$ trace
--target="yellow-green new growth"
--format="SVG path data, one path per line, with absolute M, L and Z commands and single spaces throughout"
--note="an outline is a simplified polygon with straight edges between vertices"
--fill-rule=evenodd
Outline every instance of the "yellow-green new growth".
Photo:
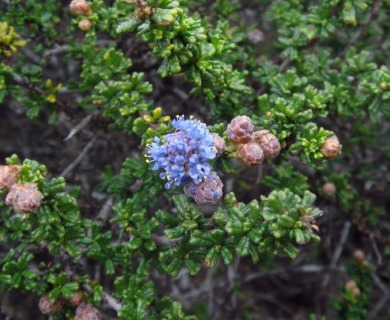
M 26 41 L 21 39 L 19 34 L 15 32 L 14 27 L 10 26 L 9 26 L 7 22 L 0 22 L 0 55 L 10 56 L 17 51 L 18 47 L 22 47 L 26 45 Z

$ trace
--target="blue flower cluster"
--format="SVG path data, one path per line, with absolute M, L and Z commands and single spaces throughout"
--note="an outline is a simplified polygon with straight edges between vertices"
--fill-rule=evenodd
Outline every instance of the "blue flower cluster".
M 148 153 L 151 159 L 154 164 L 152 170 L 162 169 L 164 171 L 160 173 L 160 178 L 167 180 L 165 187 L 167 190 L 173 185 L 177 186 L 187 184 L 192 181 L 196 184 L 198 184 L 211 173 L 211 167 L 208 161 L 216 157 L 216 150 L 214 146 L 214 140 L 206 125 L 197 120 L 191 119 L 185 120 L 183 115 L 173 120 L 172 124 L 176 129 L 175 133 L 166 134 L 162 140 L 155 136 L 153 143 L 149 147 Z

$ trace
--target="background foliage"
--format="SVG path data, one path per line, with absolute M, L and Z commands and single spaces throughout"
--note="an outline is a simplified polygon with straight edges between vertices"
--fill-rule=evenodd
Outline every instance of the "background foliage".
M 175 1 L 169 0 L 89 1 L 91 12 L 78 16 L 71 13 L 68 1 L 5 0 L 0 2 L 0 124 L 0 153 L 4 165 L 22 165 L 18 183 L 34 182 L 45 197 L 37 214 L 19 215 L 3 203 L 7 191 L 2 191 L 0 223 L 0 282 L 2 314 L 13 319 L 45 318 L 38 310 L 38 298 L 48 293 L 51 300 L 63 301 L 64 308 L 51 317 L 55 319 L 74 318 L 75 308 L 66 302 L 80 289 L 87 302 L 96 306 L 104 318 L 145 319 L 286 319 L 388 319 L 390 237 L 388 186 L 390 181 L 389 156 L 390 76 L 388 54 L 390 50 L 390 4 L 389 0 L 275 1 L 257 0 Z M 146 161 L 147 146 L 154 138 L 172 131 L 171 120 L 178 114 L 193 115 L 227 140 L 226 125 L 237 115 L 248 115 L 257 128 L 269 129 L 281 141 L 282 151 L 278 157 L 255 168 L 244 168 L 235 160 L 234 145 L 227 144 L 226 152 L 212 163 L 224 183 L 224 200 L 216 205 L 199 206 L 185 196 L 180 188 L 165 191 L 164 184 Z M 334 133 L 343 145 L 341 155 L 333 160 L 326 159 L 321 152 L 322 145 Z M 328 182 L 335 188 L 333 193 L 325 187 Z

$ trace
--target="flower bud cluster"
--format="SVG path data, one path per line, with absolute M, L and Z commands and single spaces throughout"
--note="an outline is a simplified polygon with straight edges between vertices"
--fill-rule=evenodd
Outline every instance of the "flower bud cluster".
M 194 199 L 197 204 L 207 204 L 205 203 L 213 204 L 217 203 L 223 194 L 223 184 L 216 172 L 211 172 L 207 178 L 200 183 L 201 184 L 196 185 L 193 181 L 188 184 L 185 189 L 185 194 L 189 197 Z
M 366 259 L 365 254 L 362 250 L 358 249 L 353 252 L 353 258 L 362 265 L 364 266 L 368 266 L 369 264 L 369 263 Z
M 334 135 L 327 139 L 326 139 L 321 148 L 321 153 L 323 157 L 329 159 L 333 159 L 337 157 L 341 152 L 342 146 L 339 141 L 339 140 L 336 135 Z
M 43 197 L 36 184 L 32 183 L 25 183 L 21 184 L 17 183 L 18 176 L 22 166 L 9 165 L 11 166 L 0 166 L 0 190 L 8 190 L 8 193 L 5 199 L 5 204 L 13 207 L 16 213 L 33 213 L 37 211 L 41 204 Z
M 92 10 L 89 4 L 84 0 L 72 0 L 71 4 L 70 5 L 70 9 L 72 13 L 78 16 L 87 16 L 92 14 Z M 86 18 L 80 21 L 79 20 L 78 26 L 80 30 L 85 32 L 89 31 L 92 27 L 92 22 L 88 19 Z
M 21 171 L 21 166 L 11 165 L 9 166 L 0 166 L 0 190 L 8 190 L 13 184 L 17 183 L 17 180 L 20 169 Z
M 39 309 L 43 315 L 51 315 L 57 312 L 62 309 L 62 303 L 59 301 L 52 302 L 49 298 L 49 296 L 47 295 L 45 295 L 41 297 L 38 304 Z
M 98 309 L 97 309 L 90 304 L 86 304 L 84 303 L 80 305 L 79 305 L 76 310 L 74 320 L 101 320 L 101 314 Z
M 214 144 L 214 146 L 216 153 L 217 156 L 221 155 L 223 153 L 225 146 L 225 142 L 222 137 L 221 137 L 216 133 L 212 133 L 213 140 Z
M 152 170 L 163 170 L 160 174 L 160 178 L 166 180 L 165 188 L 168 189 L 172 186 L 188 185 L 186 192 L 187 196 L 192 197 L 198 204 L 205 203 L 216 203 L 222 196 L 222 183 L 216 173 L 211 171 L 211 166 L 208 162 L 222 153 L 224 148 L 224 142 L 222 138 L 216 134 L 211 134 L 205 124 L 193 119 L 186 119 L 182 116 L 173 120 L 172 124 L 176 131 L 165 135 L 162 139 L 155 137 L 153 142 L 149 147 L 148 154 L 153 165 Z
M 43 315 L 51 315 L 63 309 L 63 307 L 67 305 L 76 308 L 75 317 L 74 319 L 84 320 L 89 319 L 101 319 L 99 311 L 95 308 L 88 304 L 84 304 L 84 295 L 82 291 L 78 290 L 74 294 L 71 298 L 67 299 L 59 299 L 54 302 L 50 300 L 49 295 L 45 295 L 40 298 L 38 305 L 39 309 Z
M 266 159 L 274 159 L 279 153 L 281 148 L 279 140 L 271 133 L 267 130 L 254 131 L 254 126 L 250 118 L 244 115 L 233 118 L 227 128 L 229 141 L 237 145 L 236 150 L 237 156 L 243 165 L 254 167 L 260 165 Z
M 334 183 L 330 182 L 326 182 L 322 187 L 323 191 L 327 196 L 332 197 L 336 194 L 337 190 L 336 185 Z
M 42 193 L 39 191 L 37 185 L 33 183 L 25 183 L 23 184 L 14 184 L 12 185 L 8 194 L 5 200 L 5 204 L 10 206 L 12 205 L 16 213 L 35 213 L 39 208 L 41 204 L 43 197 Z
M 74 293 L 74 294 L 68 301 L 69 304 L 73 307 L 77 307 L 83 303 L 84 301 L 84 295 L 82 291 L 79 290 Z
M 90 15 L 92 12 L 90 5 L 84 0 L 72 0 L 70 4 L 70 9 L 72 13 L 78 16 Z
M 358 298 L 361 294 L 361 292 L 356 283 L 354 280 L 349 280 L 345 285 L 345 289 L 346 291 L 351 293 L 353 297 Z
M 92 24 L 89 19 L 85 19 L 81 20 L 78 24 L 79 29 L 82 31 L 86 32 L 88 31 L 92 28 Z

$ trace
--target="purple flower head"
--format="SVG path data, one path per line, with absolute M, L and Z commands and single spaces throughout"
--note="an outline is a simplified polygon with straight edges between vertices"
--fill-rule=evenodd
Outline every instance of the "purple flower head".
M 159 177 L 168 181 L 165 186 L 168 190 L 173 185 L 177 186 L 187 184 L 192 181 L 196 184 L 201 183 L 204 178 L 208 176 L 211 171 L 211 167 L 208 161 L 215 158 L 216 154 L 213 137 L 205 125 L 198 120 L 190 119 L 185 120 L 183 115 L 172 121 L 172 125 L 176 128 L 176 131 L 165 135 L 163 141 L 156 137 L 153 142 L 149 147 L 148 153 L 153 164 L 152 170 L 163 169 Z

